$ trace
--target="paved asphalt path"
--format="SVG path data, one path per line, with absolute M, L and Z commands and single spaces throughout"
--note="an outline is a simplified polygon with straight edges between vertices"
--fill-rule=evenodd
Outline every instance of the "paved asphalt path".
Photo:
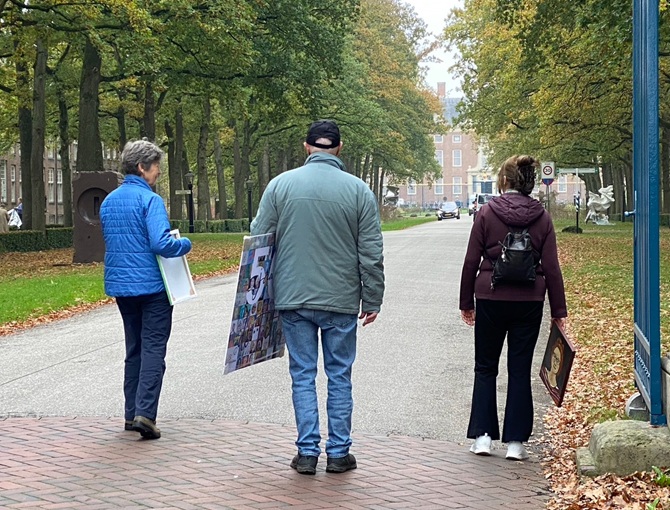
M 467 443 L 465 438 L 473 380 L 473 330 L 461 322 L 458 307 L 460 271 L 472 222 L 465 216 L 460 220 L 437 221 L 402 231 L 388 232 L 384 234 L 387 289 L 381 314 L 374 324 L 359 329 L 358 357 L 354 367 L 354 432 L 405 435 Z M 123 329 L 116 305 L 108 305 L 78 316 L 0 338 L 0 415 L 21 416 L 79 416 L 122 417 Z M 223 376 L 226 343 L 237 276 L 225 276 L 197 282 L 198 298 L 175 306 L 173 330 L 168 350 L 167 369 L 159 411 L 160 418 L 217 418 L 294 426 L 287 356 Z M 541 427 L 541 416 L 550 402 L 538 377 L 534 375 L 536 402 L 536 437 Z M 317 381 L 322 412 L 325 418 L 325 377 L 321 372 Z M 503 405 L 506 386 L 503 360 L 499 382 L 499 405 Z M 532 371 L 537 375 L 546 332 L 542 332 L 536 353 L 536 366 Z

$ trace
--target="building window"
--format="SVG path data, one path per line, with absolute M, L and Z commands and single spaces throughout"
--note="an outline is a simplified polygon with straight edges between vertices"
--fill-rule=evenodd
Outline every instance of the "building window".
M 407 189 L 407 194 L 410 195 L 416 195 L 417 191 L 416 190 L 416 182 L 412 179 L 411 178 L 408 182 Z
M 49 203 L 54 203 L 55 199 L 55 195 L 54 174 L 54 168 L 49 168 L 48 171 L 48 197 Z
M 434 193 L 438 196 L 442 196 L 444 193 L 443 177 L 435 181 Z
M 7 201 L 7 163 L 5 160 L 1 160 L 0 163 L 0 201 L 6 203 Z
M 453 178 L 453 192 L 454 198 L 461 195 L 462 193 L 462 177 L 458 176 L 454 177 Z
M 461 135 L 459 134 L 455 134 L 453 135 L 452 136 L 452 142 L 455 143 L 461 143 Z
M 12 203 L 16 203 L 16 167 L 15 165 L 11 165 L 10 172 L 10 198 Z M 6 161 L 3 161 L 5 165 L 6 165 Z
M 436 150 L 435 153 L 435 158 L 441 168 L 442 168 L 444 163 L 443 150 Z
M 437 143 L 443 143 L 443 135 L 434 135 L 434 142 Z
M 567 191 L 567 176 L 563 175 L 562 176 L 558 176 L 558 192 L 561 193 L 566 193 Z
M 63 196 L 62 175 L 62 170 L 59 168 L 57 172 L 57 201 L 60 203 L 64 202 L 63 201 Z
M 461 167 L 462 165 L 462 153 L 460 149 L 454 149 L 452 152 L 452 163 L 453 167 Z

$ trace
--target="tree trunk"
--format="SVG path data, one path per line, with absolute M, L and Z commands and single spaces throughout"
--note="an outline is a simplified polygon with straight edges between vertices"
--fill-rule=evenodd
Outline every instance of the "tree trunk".
M 169 205 L 169 217 L 172 219 L 180 219 L 181 214 L 178 214 L 181 210 L 184 195 L 177 195 L 175 190 L 182 190 L 182 185 L 180 175 L 175 159 L 175 140 L 174 131 L 170 122 L 166 119 L 164 123 L 164 127 L 165 133 L 168 139 L 167 152 L 169 195 L 168 201 Z
M 46 199 L 44 185 L 44 155 L 46 120 L 46 72 L 48 53 L 43 40 L 39 37 L 36 42 L 36 57 L 34 69 L 33 108 L 32 144 L 31 157 L 31 181 L 33 192 L 31 208 L 32 216 L 32 230 L 45 230 L 46 224 Z
M 63 191 L 63 212 L 64 218 L 63 223 L 64 227 L 73 227 L 72 183 L 72 177 L 71 166 L 69 156 L 69 149 L 71 142 L 69 136 L 69 116 L 67 104 L 64 95 L 63 90 L 59 87 L 58 94 L 59 116 L 59 135 L 60 143 L 59 152 L 61 159 L 62 187 Z
M 143 124 L 143 136 L 147 137 L 149 141 L 154 142 L 156 138 L 155 105 L 155 99 L 153 91 L 152 81 L 150 78 L 145 85 L 145 94 Z
M 625 182 L 623 165 L 619 163 L 612 163 L 612 176 L 614 187 L 614 203 L 610 214 L 618 214 L 622 219 L 626 204 L 626 182 Z
M 18 112 L 19 142 L 20 140 L 20 162 L 21 190 L 23 205 L 23 222 L 22 229 L 27 230 L 32 230 L 32 212 L 31 208 L 34 200 L 32 191 L 31 174 L 32 128 L 31 98 L 28 93 L 32 88 L 27 67 L 24 61 L 19 57 L 16 62 L 16 95 L 19 101 Z M 21 55 L 22 51 L 17 41 L 15 44 L 15 53 Z
M 235 198 L 235 211 L 234 209 L 235 218 L 242 218 L 243 214 L 244 190 L 244 177 L 242 172 L 241 147 L 239 135 L 236 129 L 233 144 L 233 156 L 234 178 L 233 182 Z
M 361 161 L 360 157 L 359 157 L 355 159 L 355 165 L 353 171 L 355 176 L 361 178 Z
M 126 123 L 125 114 L 125 108 L 120 105 L 117 110 L 116 116 L 117 120 L 117 126 L 119 137 L 119 150 L 122 152 L 128 140 L 127 135 Z
M 223 153 L 218 132 L 214 138 L 214 153 L 218 191 L 217 215 L 219 219 L 223 220 L 228 218 L 228 210 L 226 188 L 226 184 L 223 160 Z
M 661 211 L 666 214 L 670 213 L 670 128 L 664 127 L 666 128 L 661 128 L 661 153 L 660 157 L 661 169 L 662 193 L 662 206 Z
M 365 158 L 361 172 L 361 179 L 365 182 L 367 181 L 368 171 L 370 163 L 370 154 L 365 154 Z
M 174 159 L 174 163 L 175 167 L 174 171 L 181 183 L 180 189 L 188 189 L 188 184 L 186 181 L 185 175 L 188 171 L 188 167 L 183 166 L 184 158 L 184 146 L 183 119 L 181 105 L 178 105 L 175 115 Z M 175 210 L 170 213 L 174 219 L 184 219 L 185 216 L 184 211 L 185 202 L 189 200 L 188 196 L 184 194 L 185 200 L 180 202 Z
M 250 176 L 250 153 L 250 128 L 249 121 L 245 119 L 242 129 L 242 133 L 239 132 L 239 124 L 235 124 L 235 137 L 233 146 L 234 158 L 234 180 L 235 202 L 235 218 L 244 218 L 246 181 Z
M 203 102 L 203 117 L 201 123 L 197 154 L 197 172 L 198 176 L 197 189 L 198 193 L 197 216 L 198 220 L 207 220 L 211 219 L 211 205 L 209 183 L 207 168 L 207 149 L 210 119 L 211 119 L 211 106 L 209 96 L 206 96 Z
M 289 165 L 288 156 L 288 151 L 289 150 L 285 149 L 280 151 L 278 169 L 278 173 L 282 173 L 288 170 L 288 163 Z
M 263 151 L 258 168 L 259 200 L 262 195 L 270 180 L 270 153 L 269 144 L 267 140 L 264 143 Z
M 244 130 L 241 149 L 241 161 L 243 180 L 242 184 L 245 189 L 252 184 L 246 181 L 251 179 L 250 157 L 251 155 L 251 127 L 248 118 L 244 123 Z M 248 210 L 248 205 L 247 207 L 247 216 L 252 216 L 252 212 Z M 242 200 L 242 203 L 246 205 L 248 201 Z M 252 199 L 252 208 L 253 206 L 253 197 Z M 249 192 L 247 188 L 247 193 Z
M 383 168 L 381 168 L 379 174 L 379 189 L 378 204 L 380 208 L 383 204 L 383 185 L 385 174 L 385 172 Z
M 99 89 L 101 65 L 101 57 L 96 47 L 87 38 L 84 54 L 80 85 L 79 120 L 77 172 L 94 171 L 103 171 L 103 165 L 102 148 L 99 129 Z
M 371 180 L 371 186 L 373 193 L 378 200 L 380 193 L 379 186 L 379 173 L 380 169 L 379 165 L 375 163 L 373 169 Z

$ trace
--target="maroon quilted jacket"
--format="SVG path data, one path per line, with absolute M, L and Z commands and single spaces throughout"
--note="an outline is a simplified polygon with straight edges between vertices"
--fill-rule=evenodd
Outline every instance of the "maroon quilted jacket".
M 562 274 L 559 266 L 555 233 L 550 216 L 536 199 L 518 193 L 508 192 L 492 199 L 479 210 L 472 228 L 462 271 L 460 291 L 460 310 L 471 310 L 475 308 L 474 298 L 505 301 L 543 301 L 548 293 L 552 318 L 567 318 L 567 311 Z M 528 227 L 533 247 L 540 255 L 540 262 L 537 268 L 537 277 L 533 285 L 524 285 L 497 283 L 495 289 L 491 289 L 492 263 L 501 254 L 501 242 L 509 231 L 508 226 L 518 230 Z

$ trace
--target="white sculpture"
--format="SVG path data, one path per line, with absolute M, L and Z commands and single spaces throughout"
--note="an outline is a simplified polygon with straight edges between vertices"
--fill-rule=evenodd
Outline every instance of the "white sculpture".
M 599 189 L 600 196 L 595 193 L 590 193 L 588 203 L 587 202 L 588 212 L 585 219 L 585 224 L 590 220 L 599 225 L 607 225 L 609 224 L 607 212 L 611 204 L 615 201 L 613 195 L 613 186 L 610 185 Z

